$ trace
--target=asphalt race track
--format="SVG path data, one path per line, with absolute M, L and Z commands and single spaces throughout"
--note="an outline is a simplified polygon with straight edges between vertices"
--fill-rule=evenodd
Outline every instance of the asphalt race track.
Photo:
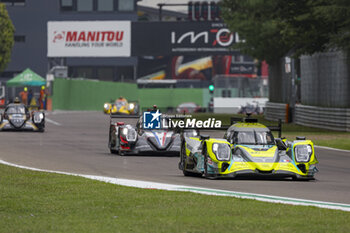
M 131 179 L 201 187 L 281 196 L 350 204 L 350 152 L 345 152 L 316 148 L 316 155 L 319 161 L 318 167 L 320 171 L 316 176 L 316 180 L 307 182 L 303 181 L 258 179 L 220 180 L 209 180 L 202 178 L 184 177 L 182 171 L 178 170 L 179 157 L 143 156 L 122 156 L 110 154 L 107 146 L 108 138 L 109 116 L 99 112 L 59 112 L 47 113 L 46 133 L 18 132 L 0 132 L 1 142 L 0 159 L 21 165 L 52 170 Z M 125 119 L 125 122 L 135 122 L 135 119 Z M 223 135 L 223 132 L 216 132 L 215 135 Z

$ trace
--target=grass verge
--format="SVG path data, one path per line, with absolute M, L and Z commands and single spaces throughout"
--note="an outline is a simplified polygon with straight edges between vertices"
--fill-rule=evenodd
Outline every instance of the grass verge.
M 184 192 L 175 192 L 132 188 L 114 185 L 78 177 L 25 170 L 4 165 L 0 165 L 0 232 L 159 232 L 328 232 L 350 232 L 350 213 L 341 211 L 309 207 L 267 203 L 258 201 L 225 197 L 209 196 Z
M 303 126 L 291 123 L 287 124 L 283 123 L 282 128 L 282 136 L 287 138 L 289 140 L 294 140 L 298 136 L 304 136 L 308 139 L 312 140 L 315 145 L 324 146 L 341 149 L 350 150 L 350 132 L 342 132 L 322 129 Z M 216 114 L 200 113 L 198 114 L 193 114 L 193 117 L 204 120 L 210 118 L 208 117 L 213 117 L 218 120 L 221 120 L 225 125 L 230 123 L 230 117 L 245 117 L 245 115 L 241 115 L 223 114 Z M 260 123 L 264 124 L 268 126 L 277 125 L 277 122 L 265 120 L 263 116 L 255 116 L 255 115 L 251 118 L 258 118 Z M 278 135 L 277 133 L 274 133 L 274 137 Z

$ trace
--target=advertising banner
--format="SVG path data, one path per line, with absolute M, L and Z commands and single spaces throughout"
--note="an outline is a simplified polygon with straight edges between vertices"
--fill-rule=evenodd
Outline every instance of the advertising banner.
M 48 57 L 127 57 L 131 55 L 131 21 L 56 21 L 52 21 L 48 23 Z
M 237 52 L 232 48 L 233 44 L 239 41 L 238 34 L 230 31 L 224 23 L 218 22 L 211 22 L 206 22 L 132 22 L 132 54 L 136 56 L 151 56 L 174 55 L 182 55 L 227 54 L 231 54 Z

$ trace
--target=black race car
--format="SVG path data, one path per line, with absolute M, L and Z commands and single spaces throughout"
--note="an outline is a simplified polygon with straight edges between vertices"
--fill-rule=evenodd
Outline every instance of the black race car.
M 122 117 L 118 115 L 110 115 L 111 119 L 110 122 L 108 147 L 109 147 L 111 153 L 116 153 L 120 155 L 133 154 L 144 154 L 151 155 L 155 154 L 164 155 L 179 155 L 181 146 L 181 135 L 174 129 L 169 129 L 165 126 L 160 129 L 151 130 L 147 129 L 148 130 L 142 128 L 143 116 L 138 117 L 137 116 L 138 120 L 135 126 L 130 125 L 120 121 L 114 122 L 113 119 Z M 191 136 L 196 136 L 196 131 L 192 130 L 183 132 Z M 136 118 L 131 116 L 130 116 L 127 118 Z
M 0 114 L 0 131 L 33 131 L 44 132 L 45 128 L 45 116 L 44 112 L 38 111 L 34 111 L 30 112 L 27 107 L 23 104 L 19 103 L 14 103 L 7 105 L 3 113 Z

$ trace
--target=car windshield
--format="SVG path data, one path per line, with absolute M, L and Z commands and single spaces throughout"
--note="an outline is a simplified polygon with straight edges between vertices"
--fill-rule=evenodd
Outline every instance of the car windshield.
M 126 103 L 125 101 L 117 101 L 115 104 L 117 108 L 119 108 L 127 104 Z
M 235 132 L 233 139 L 234 143 L 241 144 L 246 144 L 265 145 L 270 145 L 274 144 L 274 140 L 272 135 L 271 132 L 257 131 L 241 131 L 239 132 Z
M 8 108 L 6 112 L 8 113 L 6 114 L 25 114 L 25 107 L 21 106 L 12 106 Z

